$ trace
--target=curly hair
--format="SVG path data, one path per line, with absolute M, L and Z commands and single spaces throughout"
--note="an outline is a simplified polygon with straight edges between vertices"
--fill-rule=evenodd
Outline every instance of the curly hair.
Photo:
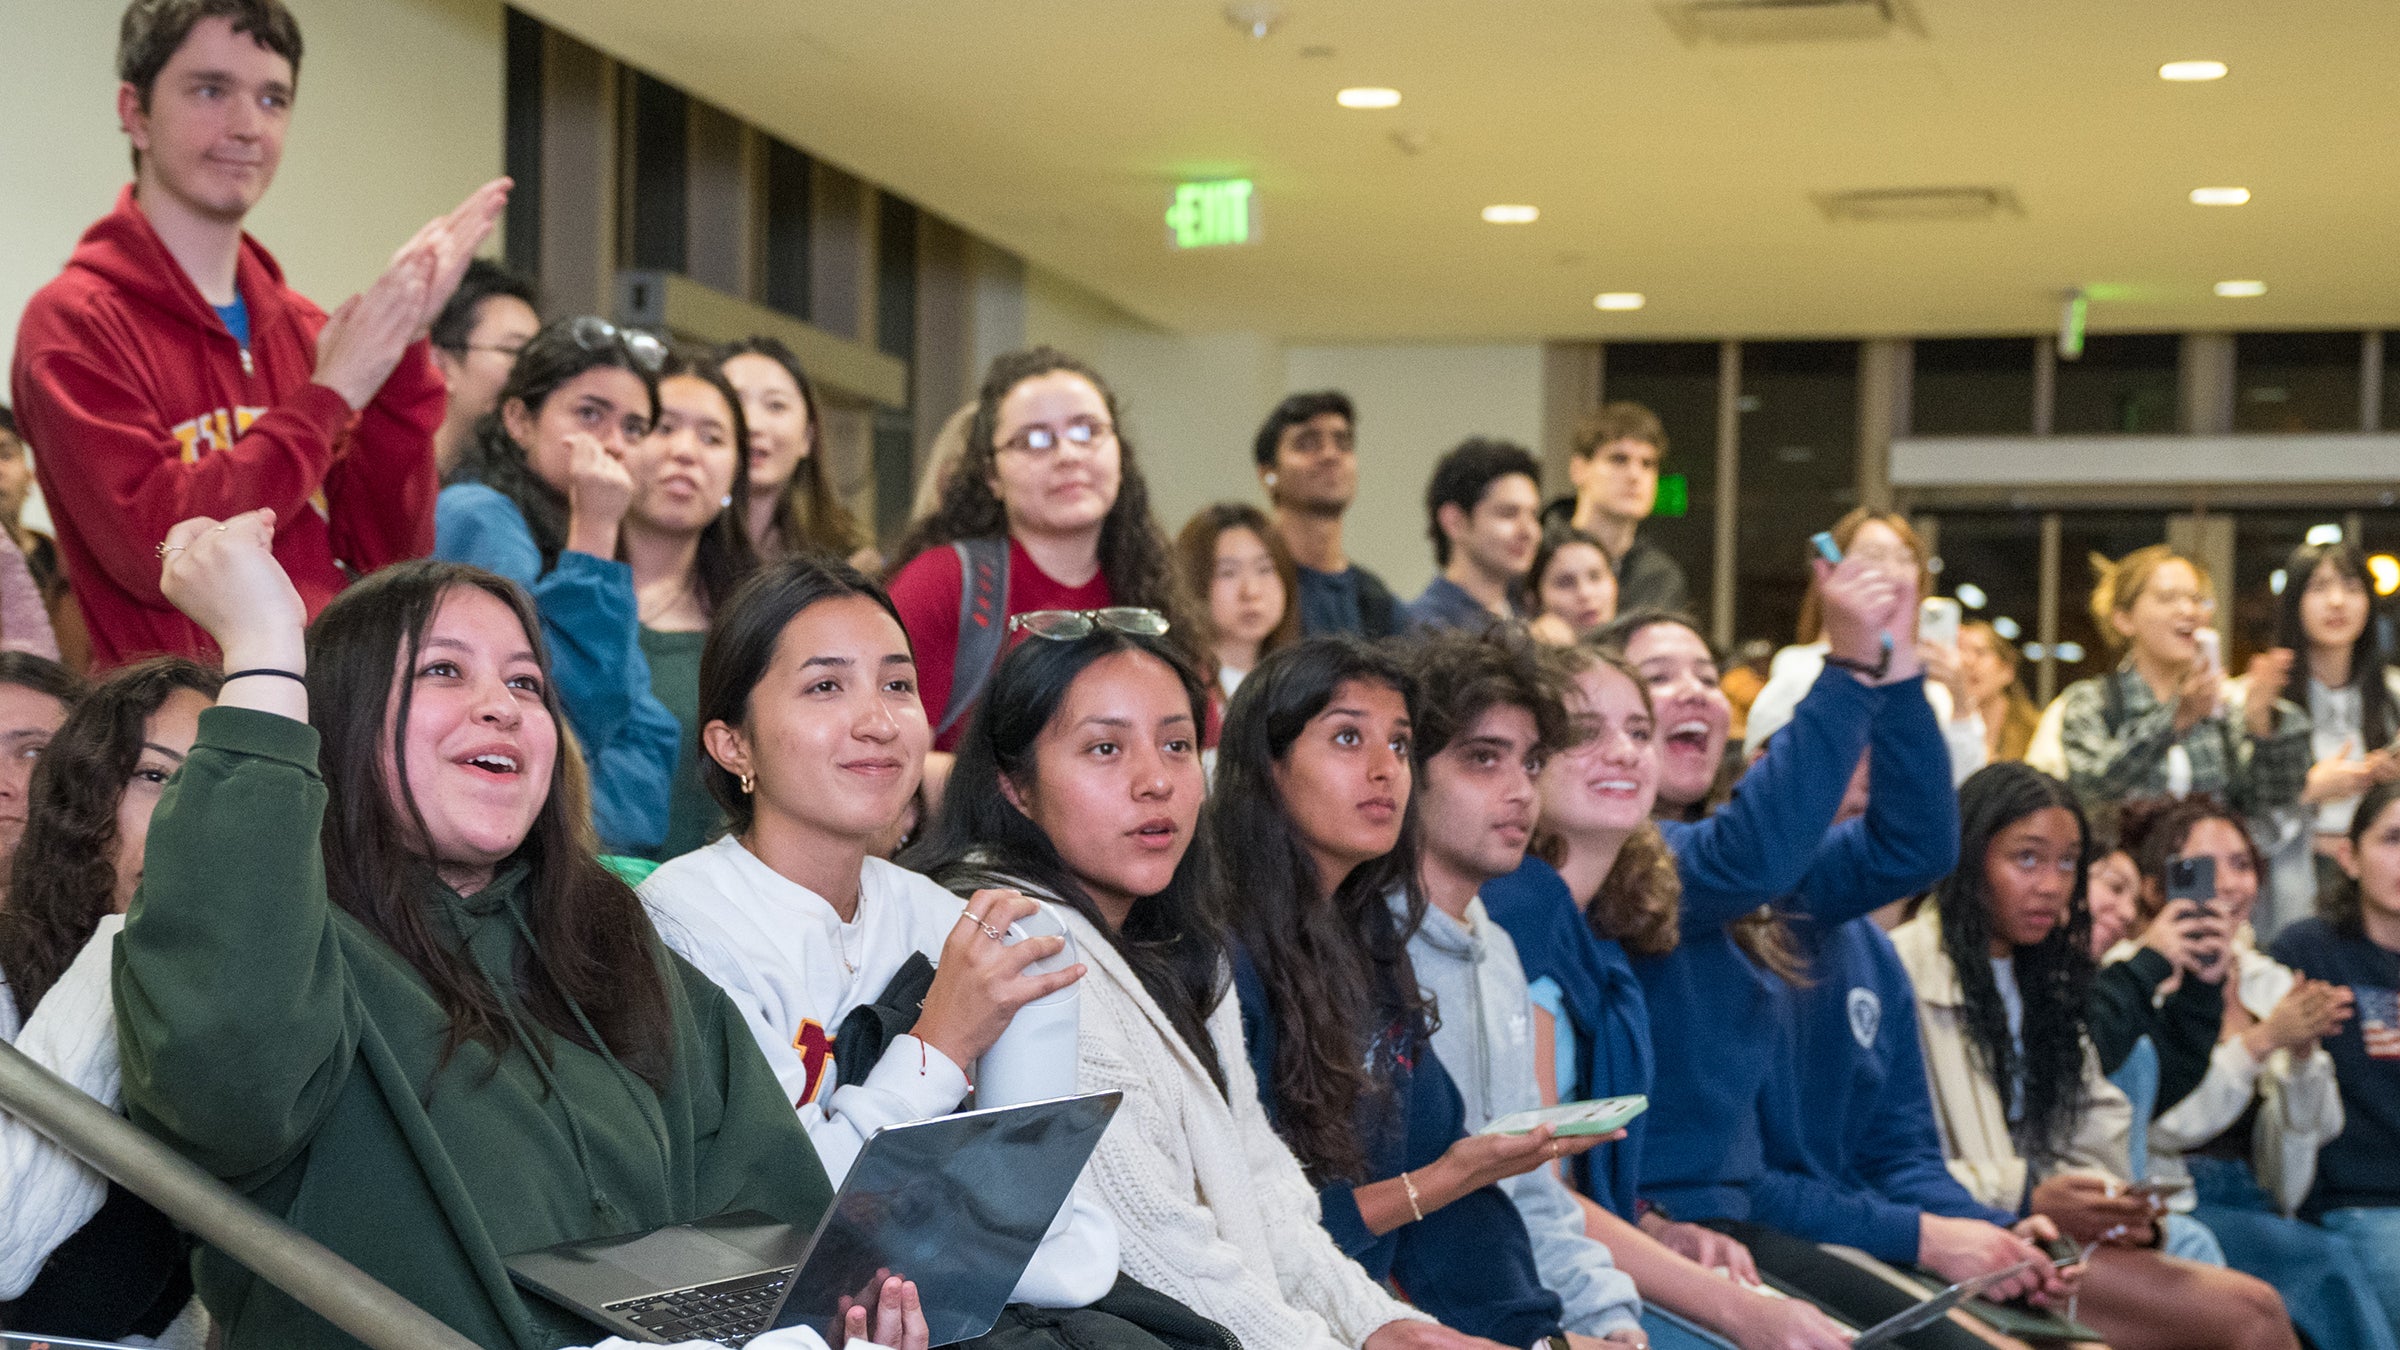
M 2076 794 L 2066 784 L 2022 763 L 2002 762 L 1978 770 L 1960 787 L 1961 842 L 1959 867 L 1934 890 L 1943 947 L 1954 966 L 1963 992 L 1963 1017 L 1975 1055 L 2006 1097 L 2015 1083 L 2022 1083 L 2022 1120 L 2017 1129 L 2019 1148 L 2036 1163 L 2055 1161 L 2071 1141 L 2082 1116 L 2087 1004 L 2097 965 L 2090 951 L 2090 915 L 2086 897 L 2089 829 Z M 2078 831 L 2077 860 L 2067 919 L 2038 944 L 2014 949 L 2014 973 L 2023 1000 L 2022 1052 L 2010 1033 L 1990 954 L 1994 933 L 1987 865 L 1997 837 L 2010 826 L 2049 808 L 2067 811 Z
M 1422 837 L 1415 794 L 1409 794 L 1398 842 L 1391 852 L 1356 866 L 1325 898 L 1316 864 L 1294 826 L 1274 773 L 1308 723 L 1353 681 L 1399 692 L 1415 716 L 1420 703 L 1412 676 L 1389 654 L 1349 636 L 1319 636 L 1285 648 L 1266 659 L 1242 682 L 1225 718 L 1213 788 L 1201 828 L 1214 867 L 1211 900 L 1261 975 L 1278 1035 L 1268 1086 L 1278 1102 L 1277 1129 L 1316 1180 L 1366 1181 L 1367 1155 L 1358 1134 L 1362 1106 L 1390 1106 L 1395 1086 L 1368 1064 L 1371 1037 L 1396 1016 L 1422 1038 L 1431 1034 L 1436 1017 L 1415 976 L 1405 948 L 1428 906 L 1416 867 Z M 1397 891 L 1406 897 L 1405 914 L 1396 922 L 1387 898 Z
M 91 691 L 75 707 L 42 753 L 29 784 L 25 829 L 10 868 L 10 889 L 0 913 L 0 966 L 21 1017 L 29 1017 L 111 911 L 118 884 L 118 813 L 120 801 L 140 760 L 148 720 L 180 689 L 214 699 L 222 679 L 215 671 L 182 657 L 156 657 L 121 669 Z
M 1207 655 L 1192 645 L 1193 626 L 1185 617 L 1166 541 L 1152 518 L 1148 490 L 1114 392 L 1096 371 L 1081 361 L 1046 345 L 997 356 L 978 393 L 963 455 L 943 490 L 939 507 L 911 530 L 894 554 L 896 572 L 920 554 L 962 540 L 1007 536 L 1007 511 L 990 484 L 996 471 L 998 411 L 1008 394 L 1027 381 L 1062 371 L 1083 378 L 1099 393 L 1115 431 L 1121 466 L 1118 493 L 1102 523 L 1098 549 L 1100 569 L 1115 605 L 1151 608 L 1171 617 L 1170 637 L 1196 665 Z
M 1673 854 L 1655 823 L 1646 821 L 1624 840 L 1598 891 L 1583 907 L 1586 922 L 1595 936 L 1620 943 L 1630 955 L 1645 957 L 1664 956 L 1678 946 L 1681 884 Z M 1648 686 L 1618 653 L 1581 644 L 1549 654 L 1549 659 L 1568 683 L 1595 669 L 1608 668 L 1625 677 L 1636 690 L 1646 714 L 1655 714 Z M 1566 862 L 1569 842 L 1554 830 L 1538 824 L 1529 852 L 1555 868 Z
M 2144 884 L 2137 901 L 2142 922 L 2146 924 L 2164 907 L 2164 881 L 2168 863 L 2182 852 L 2192 831 L 2204 821 L 2215 820 L 2232 826 L 2248 851 L 2254 872 L 2265 882 L 2266 863 L 2244 817 L 2212 793 L 2194 793 L 2183 797 L 2151 796 L 2126 801 L 2119 812 L 2117 846 L 2133 859 Z

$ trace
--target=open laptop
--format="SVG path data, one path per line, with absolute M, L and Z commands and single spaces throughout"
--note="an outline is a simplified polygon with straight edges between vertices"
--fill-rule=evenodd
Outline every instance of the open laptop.
M 1122 1098 L 1108 1091 L 963 1113 L 883 1128 L 871 1137 L 812 1234 L 747 1211 L 624 1237 L 567 1243 L 506 1258 L 515 1282 L 623 1337 L 658 1344 L 705 1338 L 734 1348 L 769 1330 L 807 1325 L 837 1344 L 840 1320 L 853 1303 L 873 1304 L 885 1276 L 898 1273 L 916 1282 L 933 1346 L 968 1340 L 989 1331 L 1070 1193 Z
M 1954 1284 L 1902 1311 L 1861 1331 L 1853 1344 L 1853 1350 L 1868 1350 L 1892 1344 L 1899 1338 L 1933 1323 L 1969 1299 L 2030 1269 L 2034 1263 L 2026 1261 Z

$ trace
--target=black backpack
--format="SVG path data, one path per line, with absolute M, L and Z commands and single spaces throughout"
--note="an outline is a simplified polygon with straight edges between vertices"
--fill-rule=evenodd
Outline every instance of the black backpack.
M 1010 553 L 1006 537 L 954 541 L 951 546 L 961 563 L 962 584 L 954 662 L 948 702 L 935 728 L 936 739 L 949 733 L 978 702 L 1007 642 L 1006 609 Z

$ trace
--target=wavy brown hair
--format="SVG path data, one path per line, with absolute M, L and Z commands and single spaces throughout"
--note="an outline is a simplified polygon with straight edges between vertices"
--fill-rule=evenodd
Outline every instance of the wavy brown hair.
M 1007 395 L 1019 385 L 1050 373 L 1067 372 L 1085 379 L 1099 393 L 1116 434 L 1121 466 L 1118 493 L 1102 524 L 1098 552 L 1101 575 L 1107 580 L 1113 605 L 1152 608 L 1171 617 L 1170 638 L 1197 665 L 1206 654 L 1193 645 L 1194 630 L 1180 599 L 1165 539 L 1152 517 L 1148 490 L 1116 396 L 1097 371 L 1076 358 L 1045 345 L 1002 355 L 994 360 L 979 391 L 963 454 L 944 488 L 937 511 L 915 525 L 894 553 L 895 571 L 920 554 L 962 540 L 1008 536 L 1007 511 L 990 486 L 996 471 L 998 412 Z
M 10 867 L 10 889 L 0 913 L 0 966 L 21 1018 L 26 1018 L 61 977 L 112 908 L 117 883 L 118 807 L 140 760 L 149 718 L 177 691 L 188 689 L 213 700 L 222 681 L 216 672 L 182 657 L 155 657 L 121 669 L 91 691 L 74 708 L 41 755 L 29 784 L 25 828 Z
M 598 861 L 582 760 L 572 747 L 538 618 L 523 589 L 478 567 L 420 559 L 387 567 L 340 593 L 309 627 L 307 679 L 311 722 L 321 734 L 320 766 L 327 793 L 321 848 L 329 897 L 413 967 L 447 1017 L 444 1057 L 472 1040 L 504 1055 L 512 1046 L 547 1059 L 546 1044 L 517 1045 L 522 1023 L 463 949 L 460 936 L 429 897 L 439 884 L 427 827 L 407 787 L 410 766 L 404 737 L 421 646 L 443 600 L 456 589 L 479 589 L 501 601 L 519 621 L 543 673 L 541 703 L 560 729 L 560 751 L 548 794 L 527 834 L 502 868 L 523 864 L 528 874 L 512 900 L 533 940 L 519 945 L 512 981 L 513 1002 L 554 1035 L 595 1052 L 612 1054 L 654 1088 L 664 1083 L 670 1064 L 674 1025 L 661 946 L 633 890 Z M 384 769 L 387 751 L 402 781 L 393 784 Z

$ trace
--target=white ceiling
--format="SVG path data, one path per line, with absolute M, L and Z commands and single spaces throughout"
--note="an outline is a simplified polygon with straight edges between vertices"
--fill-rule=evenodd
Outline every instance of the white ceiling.
M 525 9 L 1168 327 L 1253 330 L 1295 341 L 2036 332 L 2053 324 L 2062 287 L 2093 287 L 2093 330 L 2400 326 L 2400 178 L 2392 133 L 2400 124 L 2400 7 L 2385 0 L 1909 0 L 1916 31 L 1874 40 L 1729 48 L 1686 45 L 1650 0 L 1278 0 L 1284 19 L 1265 41 L 1235 31 L 1220 0 L 515 0 Z M 1975 223 L 1858 224 L 1829 222 L 1813 197 L 1836 190 L 1964 185 L 2011 189 L 2023 213 Z M 1244 248 L 1175 253 L 1161 219 L 1176 180 L 1241 175 L 1257 180 L 1263 238 Z M 2160 62 L 2196 56 L 2227 61 L 2232 75 L 2211 85 L 2161 82 Z M 1338 109 L 1334 91 L 1359 83 L 1398 87 L 1405 102 L 1388 112 Z M 1481 206 L 1531 202 L 1544 214 L 1530 227 L 1482 224 Z M 1644 311 L 1603 315 L 1590 302 L 1602 289 L 1646 292 Z M 2194 207 L 2190 188 L 2248 186 L 2249 206 Z M 2264 298 L 2216 299 L 2213 282 L 2264 279 Z

